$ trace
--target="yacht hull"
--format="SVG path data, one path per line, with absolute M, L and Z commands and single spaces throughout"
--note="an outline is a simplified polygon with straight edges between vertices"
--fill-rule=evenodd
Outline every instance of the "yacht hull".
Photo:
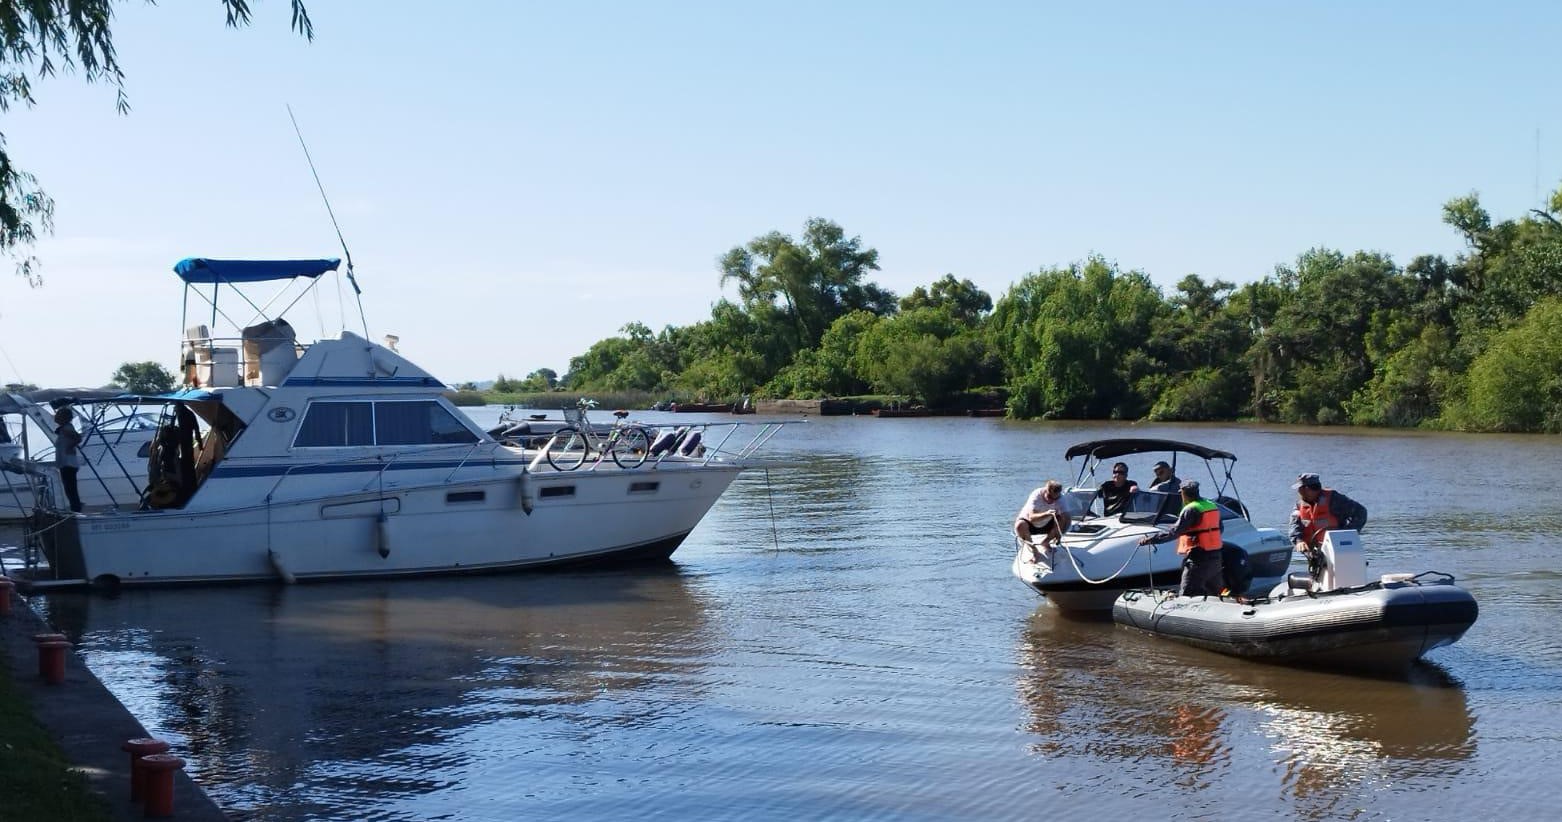
M 532 474 L 524 491 L 516 478 L 448 482 L 215 511 L 168 510 L 64 518 L 43 529 L 45 552 L 55 578 L 102 584 L 130 585 L 315 580 L 495 572 L 554 566 L 667 559 L 690 533 L 742 469 L 706 465 L 696 470 L 626 471 Z

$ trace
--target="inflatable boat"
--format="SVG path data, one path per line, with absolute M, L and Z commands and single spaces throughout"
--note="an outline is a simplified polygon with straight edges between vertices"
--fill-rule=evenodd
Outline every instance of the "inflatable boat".
M 1235 656 L 1281 663 L 1373 671 L 1401 670 L 1433 649 L 1455 643 L 1474 624 L 1479 611 L 1473 595 L 1455 585 L 1453 576 L 1433 571 L 1416 574 L 1389 574 L 1367 582 L 1357 533 L 1353 531 L 1332 531 L 1326 537 L 1314 573 L 1291 575 L 1265 596 L 1247 601 L 1213 597 L 1179 597 L 1169 592 L 1133 591 L 1123 594 L 1113 606 L 1114 622 L 1188 644 Z

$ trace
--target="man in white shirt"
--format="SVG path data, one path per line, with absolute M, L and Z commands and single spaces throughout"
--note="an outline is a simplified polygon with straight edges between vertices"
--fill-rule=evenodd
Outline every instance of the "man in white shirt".
M 1069 527 L 1072 520 L 1063 505 L 1063 485 L 1057 480 L 1048 480 L 1043 486 L 1033 491 L 1017 514 L 1014 526 L 1015 533 L 1031 550 L 1033 559 L 1040 559 L 1042 551 L 1055 547 Z M 1039 535 L 1039 541 L 1033 542 L 1032 535 Z

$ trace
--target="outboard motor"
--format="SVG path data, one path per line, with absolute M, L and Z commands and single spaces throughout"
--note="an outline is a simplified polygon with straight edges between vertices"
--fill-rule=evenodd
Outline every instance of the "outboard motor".
M 1325 562 L 1323 573 L 1317 577 L 1322 591 L 1358 587 L 1366 584 L 1366 564 L 1358 532 L 1354 530 L 1334 530 L 1326 533 L 1320 549 Z

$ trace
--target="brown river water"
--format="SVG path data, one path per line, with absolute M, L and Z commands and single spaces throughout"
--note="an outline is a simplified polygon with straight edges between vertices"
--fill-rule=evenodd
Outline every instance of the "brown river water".
M 1562 757 L 1562 640 L 1558 636 L 1562 498 L 1555 494 L 1562 438 L 1471 436 L 1333 429 L 1097 424 L 1023 424 L 991 419 L 880 419 L 824 418 L 787 429 L 767 451 L 790 465 L 745 474 L 665 567 L 446 579 L 49 595 L 37 605 L 76 641 L 90 666 L 154 734 L 170 740 L 217 803 L 242 819 L 1006 819 L 1147 814 L 1153 819 L 1349 819 L 1552 818 Z M 1104 622 L 1064 618 L 1009 574 L 1011 517 L 1029 490 L 1048 477 L 1073 478 L 1061 453 L 1072 443 L 1111 435 L 1186 439 L 1237 453 L 1236 482 L 1259 525 L 1284 527 L 1296 473 L 1311 470 L 1368 506 L 1370 572 L 1445 570 L 1478 598 L 1482 615 L 1466 637 L 1397 679 L 1374 679 L 1259 665 L 1173 644 Z M 1151 457 L 1129 458 L 1133 478 L 1147 480 Z

